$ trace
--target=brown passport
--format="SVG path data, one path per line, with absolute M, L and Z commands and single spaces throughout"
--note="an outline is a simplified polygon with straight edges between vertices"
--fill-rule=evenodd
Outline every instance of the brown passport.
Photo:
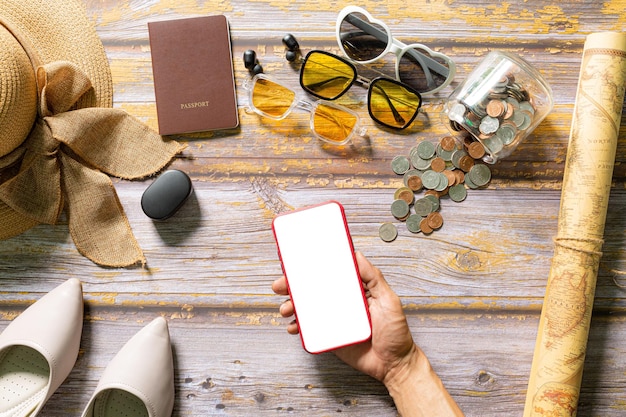
M 160 135 L 166 135 L 233 128 L 239 124 L 233 69 L 232 53 L 228 21 L 224 15 L 209 16 L 152 22 L 148 24 L 159 131 Z

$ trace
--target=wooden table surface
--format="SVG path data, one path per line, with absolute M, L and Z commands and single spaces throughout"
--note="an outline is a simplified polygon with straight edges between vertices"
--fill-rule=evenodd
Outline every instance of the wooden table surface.
M 74 370 L 43 410 L 42 416 L 79 416 L 108 362 L 124 343 L 155 316 L 164 316 L 169 323 L 175 357 L 176 393 L 174 416 L 332 416 L 396 416 L 393 404 L 382 384 L 349 368 L 329 353 L 317 357 L 304 352 L 297 337 L 286 334 L 286 321 L 276 311 L 285 298 L 273 294 L 270 285 L 282 273 L 270 227 L 274 215 L 285 210 L 334 199 L 344 204 L 355 246 L 380 268 L 402 300 L 412 333 L 467 416 L 521 416 L 556 230 L 562 175 L 585 35 L 600 31 L 621 31 L 626 23 L 626 1 L 534 1 L 494 3 L 486 0 L 405 2 L 370 1 L 359 4 L 389 24 L 396 37 L 407 42 L 421 42 L 454 58 L 459 70 L 453 85 L 459 84 L 491 49 L 514 52 L 535 65 L 554 90 L 554 111 L 510 157 L 492 166 L 493 178 L 487 189 L 471 190 L 464 203 L 442 199 L 443 228 L 429 236 L 411 233 L 391 216 L 389 205 L 402 179 L 390 170 L 392 157 L 405 154 L 421 140 L 437 141 L 449 132 L 441 119 L 443 104 L 452 87 L 425 102 L 417 121 L 402 134 L 380 129 L 367 117 L 365 90 L 355 87 L 340 102 L 359 111 L 369 132 L 369 141 L 340 149 L 325 147 L 309 133 L 307 113 L 297 113 L 277 124 L 245 112 L 247 98 L 241 84 L 249 76 L 240 58 L 246 49 L 255 49 L 266 72 L 299 90 L 297 71 L 284 60 L 283 34 L 293 32 L 303 50 L 320 49 L 338 52 L 334 32 L 336 15 L 347 2 L 322 1 L 94 0 L 85 0 L 89 17 L 95 22 L 110 61 L 114 84 L 114 104 L 157 128 L 147 22 L 222 13 L 230 20 L 240 117 L 239 129 L 178 137 L 189 146 L 170 166 L 189 173 L 196 193 L 174 218 L 158 224 L 141 213 L 140 196 L 151 181 L 113 180 L 133 230 L 148 260 L 147 268 L 102 269 L 79 254 L 70 238 L 66 220 L 55 226 L 40 225 L 22 235 L 0 243 L 0 329 L 49 290 L 73 276 L 82 280 L 85 297 L 85 317 L 80 354 Z M 622 416 L 626 411 L 626 163 L 626 123 L 622 123 L 605 236 L 578 416 Z M 400 236 L 392 243 L 381 242 L 377 229 L 385 221 L 396 222 Z

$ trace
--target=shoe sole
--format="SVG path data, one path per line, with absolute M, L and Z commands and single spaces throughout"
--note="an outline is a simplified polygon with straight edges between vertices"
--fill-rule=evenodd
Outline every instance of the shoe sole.
M 148 412 L 144 403 L 136 396 L 126 391 L 118 389 L 110 389 L 100 393 L 94 402 L 93 411 L 93 417 L 118 417 L 123 416 L 144 417 L 148 417 Z
M 13 346 L 6 349 L 0 359 L 0 417 L 26 417 L 31 416 L 33 412 L 45 398 L 50 376 L 49 364 L 43 356 L 34 349 L 26 346 Z

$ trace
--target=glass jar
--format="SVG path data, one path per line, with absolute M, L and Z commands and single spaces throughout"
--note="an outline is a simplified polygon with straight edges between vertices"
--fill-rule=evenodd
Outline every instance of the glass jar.
M 473 140 L 479 141 L 485 147 L 486 153 L 482 160 L 492 164 L 510 154 L 535 128 L 553 108 L 552 90 L 540 73 L 527 62 L 514 54 L 501 51 L 493 51 L 488 54 L 463 83 L 454 90 L 447 100 L 444 111 L 449 121 L 451 129 L 456 132 L 469 132 Z

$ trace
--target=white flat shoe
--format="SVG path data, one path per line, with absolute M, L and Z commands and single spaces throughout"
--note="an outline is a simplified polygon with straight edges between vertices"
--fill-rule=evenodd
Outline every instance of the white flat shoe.
M 83 309 L 82 286 L 78 279 L 70 279 L 45 295 L 25 310 L 8 325 L 0 335 L 0 417 L 33 417 L 38 414 L 46 402 L 67 377 L 71 371 L 78 356 L 83 320 Z
M 158 317 L 138 332 L 127 342 L 106 367 L 95 391 L 81 417 L 171 417 L 174 403 L 174 372 L 172 352 L 167 322 L 164 318 Z

